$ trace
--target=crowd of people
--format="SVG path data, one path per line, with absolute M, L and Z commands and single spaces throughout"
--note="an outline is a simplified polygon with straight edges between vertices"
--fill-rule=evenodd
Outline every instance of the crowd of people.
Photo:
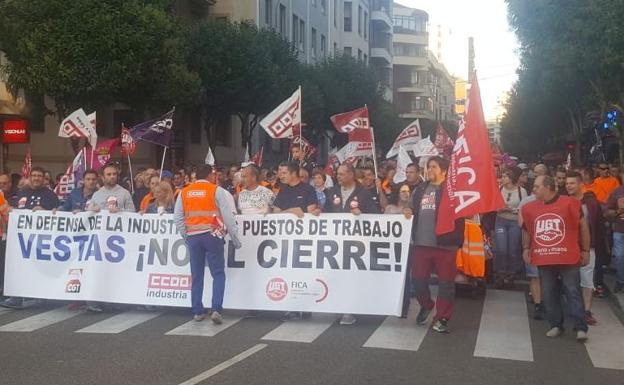
M 300 148 L 293 147 L 290 159 L 274 168 L 263 168 L 251 163 L 224 168 L 206 165 L 180 169 L 174 172 L 152 168 L 138 170 L 133 179 L 121 177 L 119 167 L 112 162 L 99 171 L 86 170 L 80 187 L 61 199 L 53 192 L 54 184 L 49 173 L 39 167 L 33 167 L 27 179 L 16 175 L 0 175 L 0 204 L 3 238 L 0 266 L 4 270 L 6 218 L 9 208 L 76 212 L 107 210 L 111 213 L 123 211 L 158 215 L 173 213 L 178 231 L 186 240 L 190 253 L 190 268 L 192 277 L 191 310 L 195 321 L 203 321 L 207 313 L 202 301 L 206 262 L 212 277 L 213 293 L 210 316 L 213 322 L 220 324 L 225 286 L 224 246 L 223 235 L 228 232 L 236 248 L 241 247 L 234 214 L 288 213 L 301 217 L 306 213 L 385 214 L 403 214 L 413 221 L 408 275 L 402 316 L 406 318 L 410 297 L 415 297 L 420 305 L 416 323 L 428 325 L 433 309 L 432 330 L 442 333 L 448 332 L 455 298 L 456 254 L 464 242 L 464 219 L 457 220 L 453 232 L 439 235 L 435 231 L 440 213 L 439 209 L 449 163 L 447 159 L 435 155 L 424 163 L 414 162 L 405 168 L 405 181 L 393 183 L 398 164 L 393 160 L 381 161 L 377 170 L 372 162 L 363 162 L 357 167 L 344 162 L 330 175 L 321 167 L 309 162 Z M 519 276 L 528 278 L 535 319 L 547 319 L 550 326 L 547 336 L 555 337 L 563 332 L 562 296 L 566 297 L 578 340 L 586 340 L 588 327 L 599 322 L 591 312 L 592 298 L 607 295 L 603 274 L 614 256 L 616 263 L 617 285 L 612 289 L 617 292 L 624 288 L 624 192 L 618 167 L 604 163 L 578 169 L 521 163 L 511 167 L 497 166 L 498 184 L 505 206 L 497 212 L 482 214 L 478 219 L 487 243 L 494 251 L 493 264 L 487 269 L 495 289 L 513 289 Z M 37 299 L 11 297 L 3 299 L 0 305 L 20 309 L 40 303 Z M 431 273 L 437 274 L 438 294 L 434 302 L 429 291 Z M 87 310 L 97 312 L 105 310 L 106 304 L 87 302 Z M 340 323 L 346 325 L 356 323 L 355 315 L 343 314 Z M 288 312 L 283 319 L 306 318 L 310 313 Z M 0 280 L 4 279 L 4 271 L 0 271 Z

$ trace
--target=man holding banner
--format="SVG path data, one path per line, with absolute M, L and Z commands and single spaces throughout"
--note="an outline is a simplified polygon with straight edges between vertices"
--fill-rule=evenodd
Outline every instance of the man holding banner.
M 205 319 L 205 311 L 202 300 L 203 295 L 205 266 L 207 260 L 213 281 L 211 319 L 216 325 L 223 322 L 221 315 L 225 288 L 225 278 L 224 236 L 223 222 L 236 249 L 240 248 L 241 244 L 238 237 L 238 228 L 234 217 L 235 209 L 232 196 L 224 189 L 207 180 L 212 171 L 212 166 L 203 164 L 196 172 L 198 180 L 184 188 L 176 201 L 174 212 L 174 218 L 178 231 L 185 239 L 190 252 L 191 282 L 191 296 L 193 319 L 198 322 Z

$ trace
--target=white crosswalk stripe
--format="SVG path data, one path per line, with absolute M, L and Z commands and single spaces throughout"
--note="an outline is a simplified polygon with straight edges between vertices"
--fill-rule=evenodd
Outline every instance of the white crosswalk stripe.
M 82 312 L 78 311 L 69 310 L 64 307 L 44 312 L 27 318 L 4 325 L 0 327 L 0 332 L 31 332 L 66 320 L 82 314 Z
M 279 326 L 261 338 L 264 340 L 283 341 L 291 342 L 311 343 L 331 326 L 332 326 L 337 319 L 337 315 L 313 314 L 311 319 L 293 320 L 284 322 Z
M 164 314 L 161 312 L 150 312 L 133 310 L 116 315 L 76 331 L 78 333 L 90 333 L 113 334 L 117 334 Z
M 594 366 L 600 368 L 617 369 L 624 370 L 624 328 L 607 303 L 603 301 L 595 301 L 591 308 L 598 322 L 598 325 L 590 327 L 588 340 L 585 344 L 588 354 Z
M 192 320 L 166 333 L 166 335 L 184 335 L 199 336 L 212 337 L 218 334 L 239 322 L 243 318 L 223 315 L 223 322 L 220 326 L 215 324 L 208 318 L 200 323 Z
M 367 340 L 363 346 L 369 348 L 378 348 L 398 350 L 418 351 L 421 344 L 430 329 L 431 319 L 431 315 L 427 325 L 416 325 L 416 316 L 420 308 L 417 302 L 413 301 L 409 309 L 407 318 L 391 317 L 387 317 L 384 321 Z
M 533 351 L 526 304 L 526 297 L 524 292 L 493 290 L 488 290 L 484 302 L 478 335 L 474 352 L 474 356 L 526 361 L 533 361 Z

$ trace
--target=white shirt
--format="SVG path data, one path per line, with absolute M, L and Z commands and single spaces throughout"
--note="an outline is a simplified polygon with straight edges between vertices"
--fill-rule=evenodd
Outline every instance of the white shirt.
M 238 200 L 238 208 L 241 214 L 262 214 L 267 212 L 274 199 L 274 195 L 272 191 L 265 187 L 259 185 L 253 190 L 244 189 L 239 193 Z

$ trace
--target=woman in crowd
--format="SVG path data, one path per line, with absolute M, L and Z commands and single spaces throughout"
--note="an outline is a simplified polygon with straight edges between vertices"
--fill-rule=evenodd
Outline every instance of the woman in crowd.
M 156 214 L 173 213 L 174 207 L 173 190 L 170 182 L 166 181 L 161 181 L 154 187 L 154 201 L 149 204 L 145 212 L 151 214 Z
M 319 207 L 324 208 L 327 200 L 326 193 L 326 176 L 323 172 L 319 171 L 315 171 L 313 174 L 313 186 L 315 190 Z
M 500 190 L 505 203 L 505 207 L 499 210 L 496 216 L 494 242 L 495 240 L 495 256 L 494 265 L 496 273 L 495 287 L 499 289 L 513 287 L 515 275 L 521 268 L 522 264 L 521 243 L 522 232 L 518 222 L 519 203 L 528 195 L 525 189 L 519 185 L 518 181 L 522 172 L 517 168 L 511 168 L 503 171 Z
M 387 214 L 403 214 L 405 208 L 410 208 L 410 204 L 411 190 L 410 185 L 403 183 L 400 187 L 396 196 L 396 201 L 392 202 L 385 208 L 384 213 Z

